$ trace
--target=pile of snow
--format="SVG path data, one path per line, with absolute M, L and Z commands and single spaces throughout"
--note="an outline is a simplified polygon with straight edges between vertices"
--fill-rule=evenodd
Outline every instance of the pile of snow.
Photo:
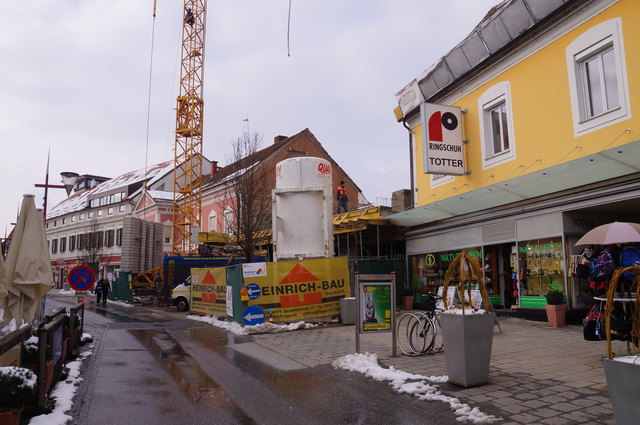
M 58 382 L 52 391 L 51 396 L 55 401 L 55 405 L 51 413 L 32 417 L 28 425 L 63 425 L 74 418 L 65 413 L 71 410 L 75 393 L 79 384 L 83 380 L 80 376 L 80 367 L 84 359 L 93 353 L 89 350 L 81 353 L 78 360 L 65 364 L 69 371 L 67 380 Z
M 0 367 L 0 375 L 9 375 L 13 376 L 18 377 L 22 380 L 22 387 L 35 388 L 37 381 L 37 376 L 30 370 L 25 368 L 12 366 L 8 366 L 4 367 Z
M 61 289 L 57 291 L 57 294 L 62 295 L 76 295 L 76 291 L 72 289 L 68 290 Z
M 89 334 L 87 333 L 83 333 L 80 340 L 82 343 L 86 343 L 91 342 L 93 341 L 93 337 Z
M 621 362 L 640 365 L 640 356 L 634 355 L 631 355 L 627 356 L 623 356 L 615 357 L 613 360 L 620 362 Z
M 450 309 L 442 311 L 439 313 L 441 314 L 472 315 L 482 315 L 486 313 L 487 312 L 483 309 L 465 308 L 464 312 L 464 314 L 462 309 L 458 308 L 454 309 Z
M 122 300 L 118 300 L 114 301 L 108 299 L 107 302 L 111 304 L 114 304 L 125 307 L 132 308 L 134 307 L 134 305 Z
M 221 320 L 216 316 L 204 316 L 188 315 L 187 318 L 193 320 L 207 323 L 231 332 L 236 335 L 243 335 L 286 332 L 301 329 L 306 329 L 316 327 L 317 325 L 306 323 L 304 321 L 288 324 L 282 324 L 266 323 L 250 326 L 244 326 L 232 321 Z
M 413 374 L 396 369 L 392 366 L 386 369 L 378 365 L 377 354 L 365 353 L 367 354 L 352 354 L 344 356 L 331 363 L 333 367 L 361 373 L 377 381 L 389 381 L 393 389 L 399 393 L 405 393 L 413 395 L 423 401 L 440 401 L 448 404 L 458 417 L 456 421 L 477 424 L 489 424 L 503 419 L 482 412 L 477 407 L 473 408 L 456 398 L 442 394 L 437 385 L 431 385 L 425 382 L 440 383 L 449 381 L 447 376 L 429 376 Z

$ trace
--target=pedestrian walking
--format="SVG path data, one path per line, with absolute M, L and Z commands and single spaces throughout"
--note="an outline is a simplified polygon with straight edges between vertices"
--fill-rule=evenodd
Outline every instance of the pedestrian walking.
M 338 201 L 337 210 L 337 215 L 342 211 L 347 213 L 348 207 L 348 198 L 346 190 L 344 181 L 340 181 L 340 186 L 337 187 L 336 197 Z
M 101 289 L 102 297 L 102 305 L 106 307 L 108 293 L 111 291 L 110 282 L 106 279 L 102 279 Z
M 96 302 L 99 306 L 101 304 L 102 294 L 102 280 L 98 280 L 95 285 L 94 288 L 94 292 L 96 295 Z

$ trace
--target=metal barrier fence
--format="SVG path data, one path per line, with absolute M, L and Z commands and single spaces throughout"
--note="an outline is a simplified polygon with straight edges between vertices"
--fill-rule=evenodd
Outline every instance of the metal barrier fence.
M 16 346 L 20 344 L 20 345 L 29 338 L 32 334 L 32 327 L 28 325 L 5 335 L 0 338 L 0 356 L 8 352 Z M 0 366 L 4 366 L 1 363 Z
M 78 351 L 83 333 L 84 317 L 84 303 L 80 302 L 69 310 L 68 346 L 68 353 L 76 355 Z

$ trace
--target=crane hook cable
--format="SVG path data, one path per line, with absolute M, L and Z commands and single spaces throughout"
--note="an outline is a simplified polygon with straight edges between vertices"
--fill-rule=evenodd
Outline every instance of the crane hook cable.
M 151 96 L 153 68 L 154 38 L 155 39 L 156 10 L 156 4 L 157 0 L 154 0 L 153 11 L 151 42 L 150 62 L 149 71 L 148 92 L 147 107 L 146 130 L 145 162 L 145 167 L 143 185 L 143 198 L 147 188 L 148 161 L 149 151 L 150 118 Z M 144 209 L 146 206 L 146 201 L 143 205 L 143 218 L 144 216 Z

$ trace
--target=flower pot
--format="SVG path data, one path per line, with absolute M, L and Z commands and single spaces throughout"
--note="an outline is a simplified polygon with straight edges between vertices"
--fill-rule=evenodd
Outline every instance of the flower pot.
M 546 310 L 549 326 L 554 327 L 565 327 L 565 320 L 567 308 L 567 304 L 554 305 L 546 304 Z
M 414 301 L 414 296 L 412 295 L 410 296 L 404 296 L 402 297 L 403 301 L 403 310 L 411 310 L 413 309 Z
M 442 329 L 445 352 L 445 359 L 450 383 L 466 387 L 481 385 L 487 383 L 490 365 L 494 323 L 496 319 L 494 313 L 484 314 L 471 314 L 463 315 L 447 313 L 439 314 L 440 324 Z
M 22 406 L 12 409 L 0 410 L 0 424 L 5 425 L 19 425 L 20 421 L 21 413 L 24 407 Z
M 617 425 L 627 425 L 637 424 L 640 417 L 640 393 L 638 390 L 638 382 L 640 382 L 640 364 L 636 364 L 628 363 L 616 360 L 603 359 L 603 365 L 607 382 L 610 398 L 614 412 L 615 421 Z

